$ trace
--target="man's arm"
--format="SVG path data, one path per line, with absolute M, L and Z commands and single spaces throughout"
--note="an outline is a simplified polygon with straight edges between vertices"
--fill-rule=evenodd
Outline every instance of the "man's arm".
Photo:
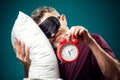
M 89 46 L 93 53 L 102 72 L 107 79 L 110 80 L 119 80 L 120 78 L 120 63 L 113 58 L 109 55 L 108 54 L 108 53 L 103 50 L 92 37 L 84 27 L 80 26 L 74 26 L 76 27 L 72 27 L 70 30 L 68 34 L 70 37 L 75 37 L 79 39 L 87 45 Z
M 28 78 L 28 75 L 30 64 L 31 63 L 29 57 L 29 53 L 30 55 L 29 49 L 25 50 L 25 44 L 20 42 L 21 41 L 16 40 L 15 42 L 14 49 L 16 53 L 16 56 L 20 61 L 23 65 L 24 67 L 24 78 Z
M 92 51 L 95 57 L 102 72 L 107 79 L 108 77 L 108 80 L 116 80 L 120 79 L 119 74 L 120 76 L 120 63 L 113 58 L 99 46 L 95 40 L 93 39 L 89 45 L 88 45 Z

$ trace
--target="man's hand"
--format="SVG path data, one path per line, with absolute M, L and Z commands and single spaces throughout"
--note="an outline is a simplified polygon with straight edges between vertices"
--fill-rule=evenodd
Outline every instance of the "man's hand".
M 25 73 L 24 77 L 27 78 L 28 76 L 28 75 L 30 64 L 31 63 L 29 57 L 29 53 L 30 55 L 29 49 L 25 50 L 25 44 L 20 42 L 21 41 L 16 40 L 15 42 L 14 49 L 16 53 L 16 57 L 21 61 L 24 67 Z
M 93 39 L 89 33 L 88 33 L 87 29 L 83 28 L 85 27 L 79 26 L 74 26 L 72 27 L 71 27 L 68 33 L 68 36 L 76 38 L 80 40 L 85 43 L 85 44 L 89 46 L 93 41 Z

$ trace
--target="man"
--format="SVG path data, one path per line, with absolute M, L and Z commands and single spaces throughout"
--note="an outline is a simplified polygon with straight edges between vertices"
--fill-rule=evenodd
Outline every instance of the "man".
M 101 36 L 96 34 L 90 34 L 84 27 L 80 26 L 74 26 L 70 28 L 70 30 L 68 29 L 65 15 L 60 15 L 54 8 L 46 6 L 43 6 L 33 11 L 32 16 L 31 16 L 36 23 L 41 27 L 41 24 L 47 19 L 52 16 L 56 17 L 59 21 L 60 22 L 60 26 L 57 31 L 57 32 L 51 34 L 48 38 L 51 43 L 52 43 L 56 51 L 56 49 L 59 45 L 59 40 L 64 37 L 65 33 L 66 34 L 71 38 L 73 37 L 78 39 L 79 41 L 79 48 L 81 49 L 81 53 L 77 60 L 75 62 L 71 63 L 60 63 L 62 62 L 58 60 L 60 72 L 60 77 L 64 80 L 106 80 L 104 79 L 113 80 L 120 80 L 120 65 L 118 61 L 116 59 L 113 52 Z M 30 64 L 29 55 L 29 50 L 26 50 L 25 52 L 25 44 L 24 44 L 17 40 L 15 43 L 15 47 L 17 58 L 23 63 L 25 71 L 25 78 L 29 77 L 28 76 L 29 68 Z M 24 57 L 21 55 L 24 54 Z M 46 32 L 45 33 L 47 36 Z

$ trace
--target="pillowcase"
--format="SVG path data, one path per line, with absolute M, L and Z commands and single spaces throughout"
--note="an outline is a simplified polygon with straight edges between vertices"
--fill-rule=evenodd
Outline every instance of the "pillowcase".
M 52 47 L 49 41 L 45 35 L 35 22 L 34 22 L 32 18 L 20 11 L 19 10 L 19 14 L 15 22 L 11 33 L 11 37 L 12 45 L 14 45 L 16 39 L 20 41 L 25 43 L 26 48 L 29 48 L 30 50 L 30 57 L 29 57 L 31 61 L 31 64 L 29 70 L 29 78 L 32 79 L 44 79 L 51 80 L 49 79 L 54 80 L 55 78 L 55 80 L 59 78 L 59 72 L 58 65 L 57 61 L 56 56 Z

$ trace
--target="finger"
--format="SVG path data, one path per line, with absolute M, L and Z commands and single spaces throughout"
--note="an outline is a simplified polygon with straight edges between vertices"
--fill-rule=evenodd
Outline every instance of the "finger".
M 79 35 L 83 34 L 87 32 L 87 29 L 83 27 L 81 27 L 81 29 L 79 33 Z
M 70 37 L 71 36 L 70 31 L 70 29 L 67 33 L 68 36 Z
M 74 36 L 74 32 L 75 34 L 76 28 L 74 26 L 71 30 L 71 34 L 73 38 Z
M 28 48 L 26 51 L 26 57 L 28 57 L 29 59 L 30 54 L 30 50 Z
M 79 36 L 79 32 L 81 28 L 76 28 L 74 35 L 76 38 Z
M 80 34 L 81 36 L 84 31 L 83 27 L 79 32 L 79 36 Z
M 69 31 L 70 37 L 74 37 L 75 30 L 76 28 L 75 27 L 71 27 Z
M 23 43 L 21 43 L 21 53 L 20 53 L 22 57 L 25 57 L 25 44 Z
M 68 36 L 70 36 L 70 32 L 69 31 L 71 30 L 68 30 L 67 33 Z
M 13 47 L 16 52 L 17 41 L 19 40 L 16 39 L 14 43 L 14 46 Z
M 82 28 L 79 34 L 80 35 L 87 35 L 88 32 L 87 29 L 83 28 L 83 30 Z
M 71 36 L 71 32 L 72 26 L 68 32 L 68 36 Z
M 21 47 L 21 42 L 17 40 L 16 43 L 15 47 L 16 51 L 16 55 L 19 56 L 20 55 Z
M 29 58 L 30 54 L 30 50 L 28 48 L 26 51 L 26 55 L 24 61 L 28 63 L 29 65 L 30 63 L 30 59 Z
M 26 58 L 28 61 L 30 54 L 30 50 L 28 48 L 26 51 Z

